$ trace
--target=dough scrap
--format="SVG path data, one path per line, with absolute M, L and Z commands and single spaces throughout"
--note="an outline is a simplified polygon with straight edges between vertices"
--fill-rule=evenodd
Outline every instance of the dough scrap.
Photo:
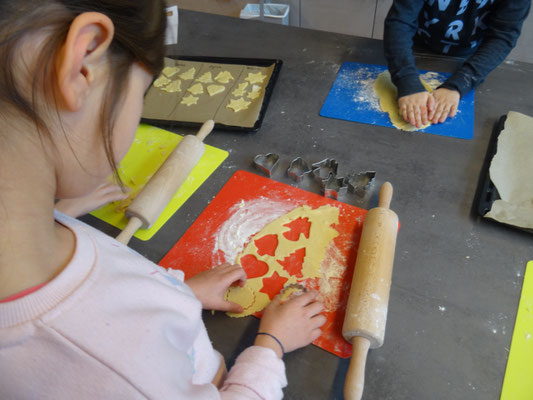
M 250 101 L 247 101 L 242 97 L 238 99 L 231 99 L 229 104 L 225 107 L 232 109 L 233 109 L 234 112 L 239 112 L 239 111 L 247 109 L 248 107 L 251 103 Z
M 261 94 L 261 86 L 255 85 L 253 85 L 250 92 L 246 96 L 250 99 L 254 99 L 258 98 Z
M 232 317 L 243 317 L 260 311 L 270 303 L 270 296 L 262 290 L 267 280 L 276 279 L 284 283 L 283 287 L 290 287 L 307 279 L 320 277 L 320 267 L 329 243 L 340 233 L 331 226 L 339 223 L 339 209 L 330 205 L 326 205 L 315 209 L 305 205 L 296 208 L 268 224 L 258 233 L 253 236 L 241 253 L 236 257 L 235 264 L 241 264 L 241 259 L 246 256 L 253 256 L 260 262 L 268 264 L 268 271 L 263 275 L 249 278 L 242 289 L 249 289 L 255 296 L 253 303 L 249 304 L 250 295 L 242 293 L 243 298 L 237 295 L 237 290 L 232 289 L 226 297 L 232 301 L 239 303 L 245 309 L 241 314 L 227 313 Z M 303 249 L 306 249 L 300 273 L 290 274 L 281 262 Z M 277 235 L 278 243 L 273 256 L 259 250 L 256 243 L 268 235 Z M 299 239 L 295 240 L 294 230 L 288 225 L 299 219 L 307 219 L 310 224 L 308 234 L 296 232 Z M 289 289 L 288 294 L 294 291 Z
M 182 98 L 180 104 L 184 104 L 188 106 L 189 106 L 197 104 L 199 98 L 192 95 L 188 95 L 188 96 Z
M 207 72 L 195 80 L 196 81 L 204 83 L 212 83 L 213 81 L 212 77 L 212 73 L 211 72 Z
M 209 95 L 209 96 L 213 96 L 222 92 L 225 90 L 225 87 L 226 86 L 213 84 L 214 85 L 208 85 L 207 88 L 206 88 Z
M 219 82 L 222 83 L 226 84 L 230 82 L 229 81 L 234 79 L 230 72 L 228 71 L 221 71 L 214 79 Z
M 179 72 L 180 68 L 178 67 L 165 67 L 162 71 L 162 72 L 166 77 L 170 78 L 178 72 Z
M 405 121 L 400 114 L 397 99 L 397 88 L 392 82 L 389 71 L 384 71 L 378 75 L 374 85 L 374 88 L 379 98 L 382 111 L 387 112 L 392 124 L 398 129 L 406 131 L 415 131 L 419 130 L 418 128 Z M 426 89 L 430 92 L 432 91 L 431 87 L 421 79 L 421 81 Z M 431 123 L 424 125 L 419 129 L 424 129 L 431 125 Z
M 173 81 L 169 84 L 168 85 L 161 88 L 161 90 L 171 93 L 177 92 L 181 92 L 182 91 L 181 86 L 181 80 L 178 79 L 178 80 Z
M 251 83 L 251 84 L 258 83 L 262 83 L 266 77 L 266 75 L 260 72 L 256 72 L 258 73 L 248 73 L 247 77 L 244 79 L 247 81 Z
M 171 80 L 166 77 L 162 75 L 161 75 L 154 81 L 153 86 L 157 88 L 164 86 L 171 82 Z
M 180 75 L 179 75 L 181 79 L 185 80 L 189 80 L 193 79 L 196 72 L 196 69 L 193 67 L 188 70 Z
M 203 87 L 201 83 L 196 83 L 198 84 L 193 85 L 187 89 L 187 91 L 195 95 L 203 94 L 204 92 Z
M 247 87 L 248 87 L 249 83 L 247 82 L 242 82 L 244 83 L 240 83 L 236 89 L 232 92 L 233 95 L 237 97 L 238 96 L 243 96 Z

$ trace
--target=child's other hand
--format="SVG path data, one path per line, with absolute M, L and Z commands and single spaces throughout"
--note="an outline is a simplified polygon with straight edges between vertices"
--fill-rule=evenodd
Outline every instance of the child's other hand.
M 74 218 L 88 213 L 106 204 L 114 201 L 123 200 L 128 197 L 128 192 L 124 193 L 121 187 L 115 184 L 108 182 L 106 182 L 97 187 L 94 191 L 82 197 L 71 199 L 61 199 L 54 205 L 57 210 Z
M 275 297 L 269 305 L 264 311 L 260 323 L 259 332 L 263 332 L 268 333 L 276 337 L 282 344 L 286 352 L 292 351 L 305 346 L 309 344 L 320 336 L 321 332 L 320 327 L 326 322 L 326 318 L 320 313 L 324 308 L 322 303 L 316 299 L 318 294 L 315 290 L 298 296 L 291 297 L 288 301 L 281 302 L 279 295 Z M 281 357 L 281 348 L 277 342 L 267 335 L 258 335 L 255 341 L 255 345 L 267 347 L 272 349 Z
M 430 115 L 434 108 L 435 101 L 429 92 L 421 92 L 401 97 L 398 100 L 400 114 L 405 121 L 418 128 L 429 123 L 428 114 L 428 110 Z
M 460 94 L 456 90 L 452 90 L 444 88 L 440 88 L 431 93 L 435 101 L 435 106 L 433 110 L 429 114 L 429 118 L 434 124 L 439 123 L 443 123 L 448 117 L 454 117 L 457 111 L 460 98 Z
M 238 313 L 243 311 L 242 307 L 237 303 L 226 301 L 224 296 L 229 286 L 238 281 L 242 287 L 246 282 L 246 274 L 242 267 L 238 265 L 231 265 L 226 263 L 217 267 L 200 273 L 187 280 L 186 282 L 192 290 L 195 295 L 201 302 L 204 309 L 217 310 Z

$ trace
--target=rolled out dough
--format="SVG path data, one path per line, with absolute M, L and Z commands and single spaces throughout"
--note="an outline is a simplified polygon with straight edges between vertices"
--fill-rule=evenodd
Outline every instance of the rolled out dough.
M 240 288 L 231 287 L 226 294 L 225 299 L 238 303 L 244 308 L 244 312 L 239 314 L 227 313 L 233 317 L 243 317 L 262 310 L 271 302 L 270 296 L 266 293 L 261 291 L 270 279 L 279 281 L 281 286 L 285 286 L 298 283 L 310 278 L 320 278 L 320 267 L 329 243 L 340 233 L 331 226 L 339 222 L 339 209 L 330 205 L 326 205 L 312 210 L 309 206 L 303 206 L 296 208 L 267 225 L 258 233 L 254 235 L 241 253 L 237 257 L 235 263 L 240 265 L 243 257 L 254 257 L 259 263 L 268 264 L 268 270 L 263 275 L 254 277 L 247 271 L 249 278 L 244 287 Z M 263 239 L 273 235 L 277 236 L 277 244 L 274 251 L 265 252 L 258 244 Z M 287 226 L 300 219 L 306 219 L 310 223 L 307 237 L 305 232 L 300 233 L 291 226 Z M 296 254 L 304 255 L 300 270 L 294 270 L 286 261 Z
M 493 158 L 489 169 L 490 177 L 497 189 L 501 199 L 494 202 L 490 211 L 484 216 L 508 224 L 524 228 L 533 229 L 533 118 L 517 112 L 510 111 L 507 115 L 504 129 L 499 135 L 497 147 L 497 152 Z
M 418 128 L 405 121 L 401 115 L 400 115 L 397 98 L 397 88 L 392 82 L 389 71 L 384 71 L 378 75 L 374 85 L 374 88 L 379 98 L 382 111 L 387 112 L 392 124 L 398 129 L 406 131 L 415 131 L 419 130 Z M 431 86 L 421 79 L 421 81 L 426 89 L 430 92 L 432 92 Z M 421 127 L 422 130 L 432 124 L 430 123 Z

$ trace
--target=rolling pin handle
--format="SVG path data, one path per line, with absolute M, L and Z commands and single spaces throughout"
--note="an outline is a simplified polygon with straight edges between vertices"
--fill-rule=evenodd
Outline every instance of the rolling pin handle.
M 196 135 L 196 139 L 197 138 L 201 141 L 203 141 L 209 134 L 213 129 L 214 127 L 214 121 L 212 120 L 207 120 L 201 127 Z
M 370 346 L 370 342 L 366 337 L 356 336 L 352 338 L 352 355 L 346 377 L 344 388 L 344 400 L 360 400 L 362 397 L 364 387 L 365 375 L 365 368 L 368 351 Z
M 390 182 L 384 182 L 380 190 L 378 207 L 380 207 L 389 209 L 392 197 L 393 192 L 393 188 Z
M 116 238 L 116 240 L 117 240 L 125 245 L 127 245 L 129 242 L 131 238 L 139 228 L 143 225 L 143 221 L 135 216 L 131 216 L 126 226 L 123 230 Z

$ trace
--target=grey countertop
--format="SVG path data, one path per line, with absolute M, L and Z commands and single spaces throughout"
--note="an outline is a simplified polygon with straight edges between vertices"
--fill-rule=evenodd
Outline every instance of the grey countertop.
M 508 355 L 526 262 L 533 259 L 533 235 L 484 220 L 472 212 L 477 185 L 493 126 L 500 116 L 511 110 L 533 116 L 533 64 L 503 62 L 476 91 L 474 140 L 464 140 L 419 133 L 410 134 L 394 129 L 320 117 L 319 111 L 342 63 L 348 61 L 385 64 L 381 41 L 180 10 L 179 44 L 169 49 L 173 54 L 222 57 L 277 58 L 284 63 L 261 129 L 256 133 L 216 131 L 206 139 L 206 143 L 227 150 L 230 155 L 222 165 L 149 242 L 132 239 L 130 246 L 155 262 L 159 261 L 188 228 L 237 169 L 252 170 L 251 161 L 257 153 L 276 152 L 287 162 L 298 156 L 315 163 L 327 157 L 338 160 L 341 175 L 351 171 L 376 170 L 378 183 L 388 180 L 395 186 L 392 207 L 398 214 L 402 225 L 398 236 L 385 342 L 382 348 L 370 351 L 367 361 L 364 399 L 467 399 L 476 400 L 499 399 Z M 289 385 L 284 391 L 286 399 L 340 399 L 348 363 L 312 345 L 285 356 Z M 222 352 L 230 366 L 239 352 L 252 342 L 258 322 L 255 318 L 231 319 L 222 313 L 204 313 L 204 319 L 215 347 Z M 430 55 L 418 55 L 416 64 L 422 69 L 451 72 L 457 62 Z M 84 220 L 113 236 L 119 232 L 114 228 L 87 215 Z M 193 130 L 170 127 L 174 131 L 185 135 Z M 273 179 L 289 182 L 280 174 Z

